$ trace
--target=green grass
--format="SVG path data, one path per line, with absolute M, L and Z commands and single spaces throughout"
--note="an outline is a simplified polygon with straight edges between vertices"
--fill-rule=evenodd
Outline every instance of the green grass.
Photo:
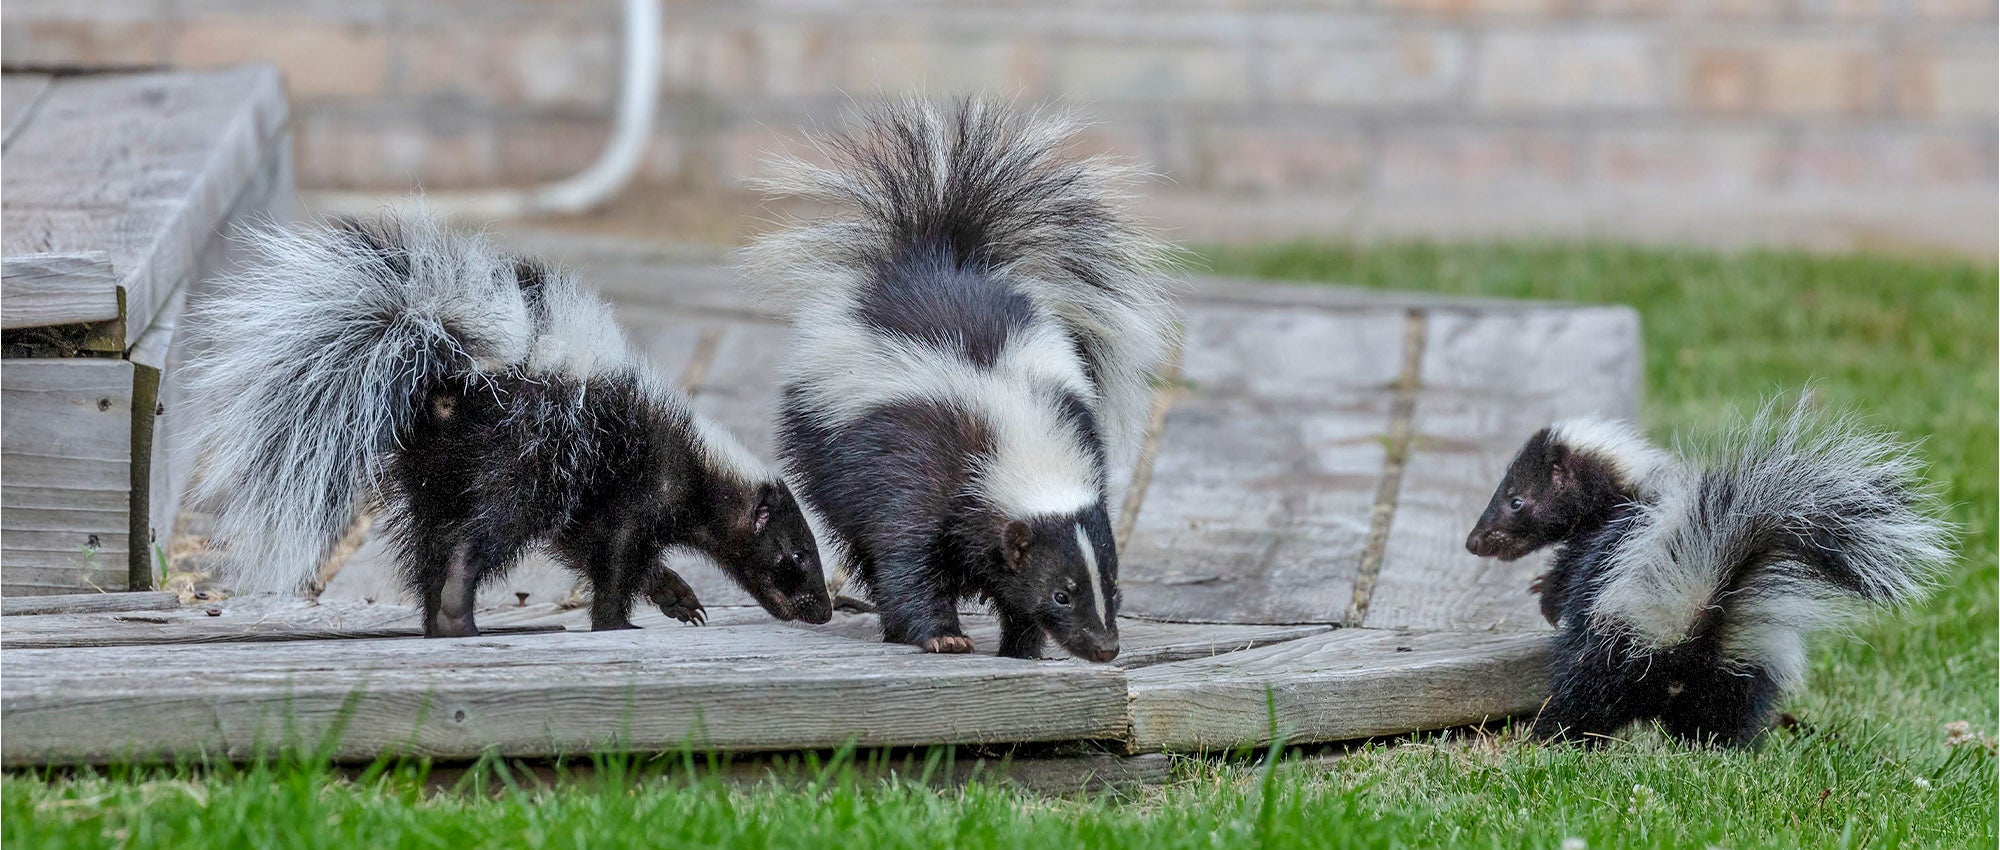
M 1812 380 L 1830 404 L 1863 410 L 1878 424 L 1922 437 L 1964 532 L 1961 564 L 1944 592 L 1919 611 L 1822 643 L 1808 689 L 1785 706 L 1802 721 L 1753 753 L 1686 750 L 1644 730 L 1599 752 L 1538 746 L 1511 736 L 1432 739 L 1366 747 L 1342 759 L 1288 759 L 1268 769 L 1253 762 L 1184 762 L 1172 784 L 1116 796 L 1051 800 L 991 786 L 944 793 L 916 785 L 863 783 L 838 770 L 805 785 L 738 787 L 624 759 L 555 786 L 435 790 L 416 764 L 353 776 L 308 763 L 233 769 L 142 769 L 64 776 L 9 774 L 0 788 L 0 839 L 10 848 L 81 846 L 166 847 L 569 847 L 642 845 L 707 847 L 1240 847 L 1557 847 L 1573 836 L 1593 847 L 1995 846 L 1996 758 L 1982 745 L 1947 747 L 1941 725 L 1956 720 L 1989 737 L 1996 732 L 1996 403 L 1996 272 L 1986 265 L 1773 253 L 1730 255 L 1603 246 L 1292 246 L 1210 253 L 1215 271 L 1453 292 L 1633 304 L 1644 316 L 1648 363 L 1647 425 L 1658 434 L 1707 426 L 1771 393 Z

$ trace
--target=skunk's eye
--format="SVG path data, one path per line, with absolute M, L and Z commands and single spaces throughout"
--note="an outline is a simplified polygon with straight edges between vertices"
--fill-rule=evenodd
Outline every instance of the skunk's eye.
M 1056 605 L 1066 607 L 1071 604 L 1071 598 L 1069 593 L 1063 590 L 1056 590 L 1051 598 Z
M 1523 498 L 1517 495 L 1510 500 L 1509 506 L 1510 510 L 1518 511 L 1523 507 L 1524 503 Z

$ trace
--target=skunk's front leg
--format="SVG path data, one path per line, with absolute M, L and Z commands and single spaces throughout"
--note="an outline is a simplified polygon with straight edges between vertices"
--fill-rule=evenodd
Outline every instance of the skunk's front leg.
M 960 654 L 973 652 L 974 644 L 962 630 L 953 597 L 946 592 L 924 552 L 913 546 L 887 547 L 874 569 L 871 593 L 876 599 L 886 641 L 914 645 L 929 653 Z
M 706 618 L 705 610 L 692 588 L 673 570 L 662 565 L 657 565 L 647 579 L 643 589 L 644 595 L 666 615 L 681 622 L 698 625 L 705 624 Z
M 1046 636 L 1041 626 L 1034 621 L 1031 615 L 996 606 L 1001 624 L 1001 636 L 998 654 L 1002 657 L 1029 659 L 1041 659 Z
M 632 602 L 661 567 L 662 548 L 637 524 L 613 519 L 608 521 L 592 523 L 574 536 L 559 541 L 558 546 L 572 568 L 587 576 L 592 584 L 590 620 L 592 631 L 637 628 L 628 620 Z

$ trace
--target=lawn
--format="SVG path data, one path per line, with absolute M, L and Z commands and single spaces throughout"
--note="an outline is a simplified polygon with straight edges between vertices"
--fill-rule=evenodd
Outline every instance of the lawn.
M 356 774 L 295 762 L 238 769 L 133 769 L 78 775 L 7 774 L 0 789 L 0 839 L 10 848 L 77 846 L 164 847 L 567 847 L 644 845 L 704 847 L 1425 847 L 1995 847 L 1996 839 L 1996 620 L 1996 271 L 1988 265 L 1785 253 L 1722 254 L 1609 246 L 1298 245 L 1210 252 L 1207 262 L 1216 272 L 1477 294 L 1633 304 L 1645 318 L 1648 379 L 1646 425 L 1658 435 L 1710 425 L 1771 393 L 1813 380 L 1827 404 L 1863 410 L 1875 423 L 1926 439 L 1926 451 L 1964 532 L 1959 568 L 1939 595 L 1918 611 L 1822 642 L 1807 690 L 1784 706 L 1799 721 L 1753 752 L 1689 751 L 1643 729 L 1600 751 L 1542 747 L 1509 734 L 1431 736 L 1267 763 L 1252 759 L 1181 762 L 1171 784 L 1091 797 L 1050 798 L 984 785 L 946 793 L 915 784 L 873 784 L 836 769 L 811 782 L 747 787 L 691 777 L 670 759 L 615 760 L 555 786 L 515 786 L 496 772 L 482 786 L 438 791 L 419 765 L 392 765 Z M 1970 741 L 1949 745 L 1946 723 L 1965 721 Z

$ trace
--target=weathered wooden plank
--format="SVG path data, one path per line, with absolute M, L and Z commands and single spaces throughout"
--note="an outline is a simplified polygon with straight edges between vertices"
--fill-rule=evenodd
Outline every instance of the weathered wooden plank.
M 108 254 L 101 250 L 75 253 L 24 254 L 0 258 L 0 326 L 9 329 L 83 323 L 116 322 L 122 320 L 122 306 L 117 278 Z
M 704 334 L 714 330 L 715 322 L 644 305 L 620 302 L 616 306 L 618 320 L 625 330 L 632 348 L 643 355 L 659 375 L 679 383 L 686 380 L 689 370 L 702 346 Z
M 493 636 L 461 640 L 375 640 L 3 651 L 7 675 L 0 683 L 0 708 L 8 728 L 0 755 L 7 765 L 89 762 L 208 754 L 241 759 L 276 745 L 326 745 L 338 760 L 370 759 L 383 752 L 466 758 L 485 752 L 543 757 L 604 749 L 671 750 L 687 745 L 722 750 L 748 750 L 1092 739 L 1119 738 L 1125 723 L 1124 673 L 1115 667 L 937 655 L 775 626 Z
M 1270 744 L 1273 725 L 1286 743 L 1327 742 L 1453 726 L 1514 716 L 1536 710 L 1546 689 L 1546 638 L 1542 636 L 1403 632 L 1366 629 L 1338 629 L 1331 632 L 1218 657 L 1140 668 L 1127 674 L 1132 702 L 1131 747 L 1136 751 L 1211 751 Z
M 1533 630 L 1547 627 L 1527 586 L 1546 566 L 1547 552 L 1508 564 L 1467 554 L 1463 542 L 1520 443 L 1532 432 L 1558 418 L 1583 415 L 1636 416 L 1642 378 L 1638 319 L 1629 309 L 1591 307 L 1498 312 L 1432 311 L 1422 370 L 1424 388 L 1415 403 L 1412 444 L 1380 573 L 1363 623 L 1368 627 L 1467 630 Z
M 17 132 L 33 114 L 35 107 L 46 93 L 53 78 L 46 74 L 24 73 L 10 73 L 0 76 L 0 147 L 11 141 Z
M 6 486 L 0 489 L 0 592 L 11 595 L 126 589 L 129 582 L 129 523 L 133 366 L 128 361 L 103 359 L 9 359 L 0 370 L 0 463 L 6 468 Z
M 730 322 L 722 325 L 712 362 L 690 389 L 696 409 L 723 424 L 760 458 L 771 459 L 772 430 L 780 395 L 779 366 L 787 349 L 788 329 L 770 323 Z
M 1126 612 L 1151 619 L 1235 623 L 1338 623 L 1345 617 L 1385 456 L 1381 441 L 1389 426 L 1392 386 L 1398 374 L 1406 314 L 1395 310 L 1321 311 L 1190 305 L 1182 373 L 1187 388 L 1167 412 L 1147 493 L 1133 520 L 1133 533 L 1120 562 Z
M 1327 631 L 1323 625 L 1281 626 L 1169 623 L 1123 618 L 1119 619 L 1121 652 L 1113 664 L 1128 669 L 1195 658 L 1209 657 L 1303 637 Z M 997 617 L 991 615 L 961 615 L 961 622 L 968 637 L 972 639 L 978 653 L 989 655 L 997 653 L 1000 631 Z M 860 640 L 880 641 L 883 635 L 876 615 L 842 615 L 819 631 L 829 631 Z M 1067 658 L 1063 649 L 1052 644 L 1044 648 L 1048 659 Z
M 759 303 L 727 262 L 688 262 L 683 258 L 629 246 L 615 251 L 579 250 L 545 239 L 527 240 L 527 245 L 557 252 L 596 289 L 620 303 L 670 309 L 684 314 L 714 318 L 774 321 L 784 312 L 781 304 Z
M 420 635 L 420 622 L 413 607 L 397 605 L 316 605 L 301 599 L 263 595 L 204 601 L 182 606 L 173 593 L 98 594 L 107 597 L 165 596 L 170 604 L 139 608 L 109 606 L 79 610 L 43 611 L 29 608 L 25 617 L 10 608 L 0 624 L 0 644 L 10 648 L 130 645 L 276 639 L 299 635 L 320 636 L 394 630 Z
M 1197 658 L 1209 657 L 1322 633 L 1328 627 L 1315 625 L 1244 625 L 1169 623 L 1120 618 L 1121 653 L 1113 664 L 1126 669 Z M 793 625 L 797 628 L 869 642 L 881 642 L 883 633 L 877 615 L 840 612 L 830 623 L 820 626 Z M 996 616 L 984 614 L 961 614 L 961 626 L 974 643 L 976 653 L 991 656 L 998 651 L 1000 627 Z M 560 623 L 571 629 L 588 629 L 588 614 L 584 609 L 550 612 L 541 616 L 511 618 L 502 610 L 481 613 L 481 622 L 536 624 Z M 710 607 L 709 626 L 768 623 L 772 620 L 761 608 L 752 606 Z M 680 625 L 651 609 L 634 616 L 634 623 L 649 628 L 670 628 Z M 1061 660 L 1069 658 L 1059 647 L 1048 645 L 1045 660 Z
M 71 594 L 33 597 L 17 597 L 0 599 L 0 614 L 10 618 L 43 615 L 71 615 L 176 609 L 181 604 L 176 594 L 162 591 Z M 23 621 L 0 622 L 0 634 L 6 629 Z
M 267 643 L 290 641 L 344 641 L 374 639 L 425 639 L 421 625 L 406 625 L 351 629 L 309 628 L 255 624 L 247 628 L 239 625 L 204 625 L 197 621 L 176 622 L 143 614 L 130 613 L 118 615 L 104 615 L 86 622 L 67 624 L 80 627 L 56 633 L 9 634 L 4 643 L 8 648 L 35 649 L 202 644 Z M 501 626 L 481 628 L 483 636 L 547 633 L 565 631 L 561 626 Z
M 0 191 L 7 201 L 0 215 L 0 253 L 8 255 L 87 250 L 107 251 L 126 293 L 127 346 L 136 341 L 174 289 L 188 279 L 198 257 L 246 185 L 253 181 L 285 122 L 286 107 L 276 72 L 268 68 L 244 67 L 216 71 L 74 76 L 57 79 L 36 110 L 35 118 L 8 143 Z

